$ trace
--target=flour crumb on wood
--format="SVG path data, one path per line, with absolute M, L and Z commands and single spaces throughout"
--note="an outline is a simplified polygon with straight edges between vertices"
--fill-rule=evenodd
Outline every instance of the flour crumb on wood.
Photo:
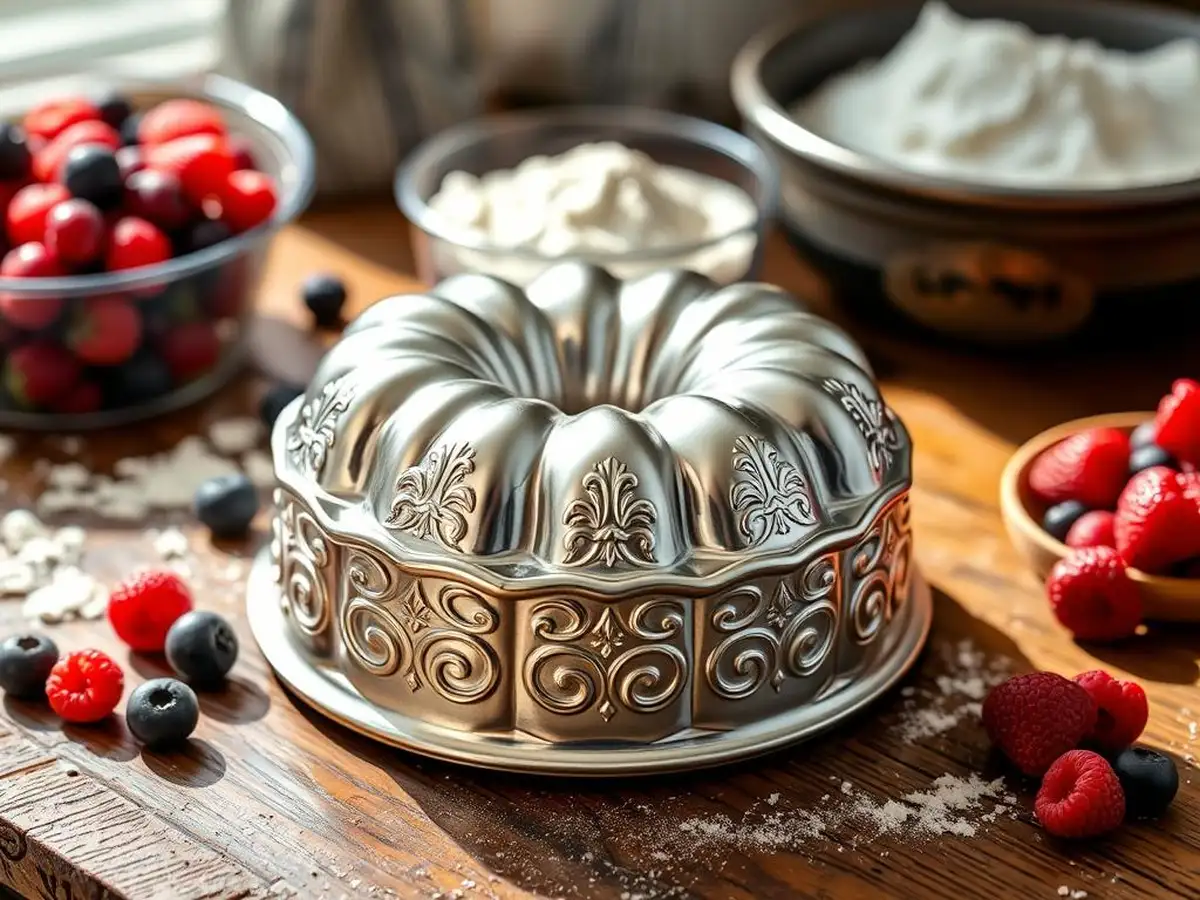
M 208 436 L 214 448 L 220 453 L 227 456 L 237 456 L 249 451 L 257 446 L 262 435 L 263 429 L 261 422 L 257 419 L 249 417 L 235 417 L 216 421 L 209 427 Z

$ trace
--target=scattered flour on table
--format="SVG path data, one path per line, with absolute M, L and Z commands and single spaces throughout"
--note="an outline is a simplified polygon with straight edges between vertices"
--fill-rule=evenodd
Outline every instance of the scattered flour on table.
M 1011 661 L 1001 656 L 990 657 L 967 639 L 944 647 L 942 651 L 942 662 L 946 672 L 935 679 L 936 691 L 906 687 L 902 692 L 904 702 L 900 720 L 893 729 L 905 743 L 912 743 L 947 733 L 965 722 L 977 722 L 980 716 L 982 703 L 989 689 L 1007 678 L 1010 673 Z
M 190 551 L 190 545 L 186 534 L 176 528 L 167 528 L 161 531 L 151 529 L 150 533 L 155 551 L 161 559 L 168 562 L 181 559 L 187 556 Z
M 226 456 L 234 456 L 245 453 L 257 447 L 264 428 L 259 420 L 251 417 L 234 417 L 214 422 L 210 427 L 208 433 L 209 439 L 218 452 Z
M 19 509 L 8 512 L 0 520 L 0 596 L 23 598 L 23 615 L 51 623 L 74 617 L 95 618 L 103 613 L 106 594 L 95 580 L 80 569 L 86 535 L 83 529 L 73 526 L 51 529 L 29 510 Z
M 1066 885 L 1060 885 L 1057 890 L 1057 896 L 1069 898 L 1069 900 L 1085 900 L 1088 896 L 1088 892 L 1080 889 L 1072 889 Z

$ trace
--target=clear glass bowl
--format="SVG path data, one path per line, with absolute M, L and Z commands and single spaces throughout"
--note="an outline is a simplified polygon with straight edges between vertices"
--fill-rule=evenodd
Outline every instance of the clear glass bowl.
M 0 278 L 0 293 L 8 301 L 52 305 L 58 311 L 27 318 L 49 320 L 32 330 L 0 318 L 0 364 L 5 376 L 0 388 L 0 428 L 78 430 L 117 425 L 153 416 L 197 401 L 227 382 L 242 364 L 256 286 L 270 239 L 306 207 L 314 190 L 314 154 L 311 140 L 302 125 L 278 100 L 238 82 L 212 75 L 166 83 L 97 75 L 94 90 L 110 86 L 128 96 L 138 110 L 177 96 L 203 100 L 222 110 L 230 132 L 248 140 L 259 168 L 277 181 L 280 201 L 271 222 L 204 249 L 155 265 L 125 271 L 53 278 Z M 141 314 L 142 345 L 129 361 L 113 366 L 83 366 L 79 383 L 93 383 L 102 397 L 100 409 L 83 413 L 25 406 L 16 400 L 10 386 L 21 376 L 12 354 L 34 342 L 64 349 L 68 333 L 91 298 L 108 295 L 127 297 Z M 221 348 L 213 366 L 166 365 L 163 348 L 185 340 L 171 334 L 184 330 L 207 341 L 215 334 Z M 18 110 L 2 110 L 3 115 L 19 116 Z
M 619 277 L 630 279 L 657 269 L 677 267 L 696 270 L 723 284 L 756 277 L 761 262 L 762 236 L 773 214 L 777 191 L 777 176 L 770 158 L 754 141 L 728 128 L 703 120 L 645 108 L 581 107 L 510 113 L 471 120 L 442 131 L 416 149 L 398 170 L 395 187 L 397 203 L 412 226 L 414 255 L 419 276 L 429 285 L 463 271 L 484 272 L 523 286 L 563 256 L 548 256 L 535 250 L 484 243 L 439 216 L 428 204 L 448 173 L 461 170 L 475 175 L 514 167 L 532 155 L 557 155 L 586 142 L 614 141 L 647 154 L 659 164 L 673 166 L 714 177 L 741 188 L 755 203 L 756 215 L 750 223 L 742 222 L 714 238 L 686 245 L 645 248 L 634 252 L 574 254 L 570 257 L 602 265 Z

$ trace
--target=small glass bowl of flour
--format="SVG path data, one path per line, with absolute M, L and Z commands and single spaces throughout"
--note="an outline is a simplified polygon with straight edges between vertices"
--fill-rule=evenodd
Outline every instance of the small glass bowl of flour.
M 400 169 L 396 183 L 396 201 L 413 226 L 417 272 L 428 284 L 463 272 L 484 272 L 523 287 L 556 262 L 574 258 L 602 265 L 619 278 L 633 278 L 664 268 L 686 268 L 725 284 L 754 277 L 758 267 L 762 234 L 773 209 L 777 181 L 771 162 L 757 144 L 736 132 L 706 121 L 640 108 L 579 109 L 514 113 L 478 119 L 447 129 L 418 148 Z

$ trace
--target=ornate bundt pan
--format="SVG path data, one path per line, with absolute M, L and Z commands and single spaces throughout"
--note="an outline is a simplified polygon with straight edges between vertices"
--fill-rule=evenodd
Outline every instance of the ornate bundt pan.
M 863 352 L 842 332 L 775 288 L 750 283 L 721 288 L 694 274 L 668 270 L 624 284 L 595 267 L 564 263 L 522 290 L 486 276 L 457 276 L 424 294 L 382 300 L 354 322 L 322 362 L 306 394 L 282 413 L 272 439 L 278 486 L 271 558 L 257 565 L 249 593 L 250 624 L 270 663 L 301 697 L 348 726 L 419 752 L 498 768 L 593 774 L 693 767 L 758 752 L 827 728 L 883 691 L 910 666 L 929 628 L 929 596 L 913 578 L 908 507 L 911 455 L 907 433 L 879 396 Z

